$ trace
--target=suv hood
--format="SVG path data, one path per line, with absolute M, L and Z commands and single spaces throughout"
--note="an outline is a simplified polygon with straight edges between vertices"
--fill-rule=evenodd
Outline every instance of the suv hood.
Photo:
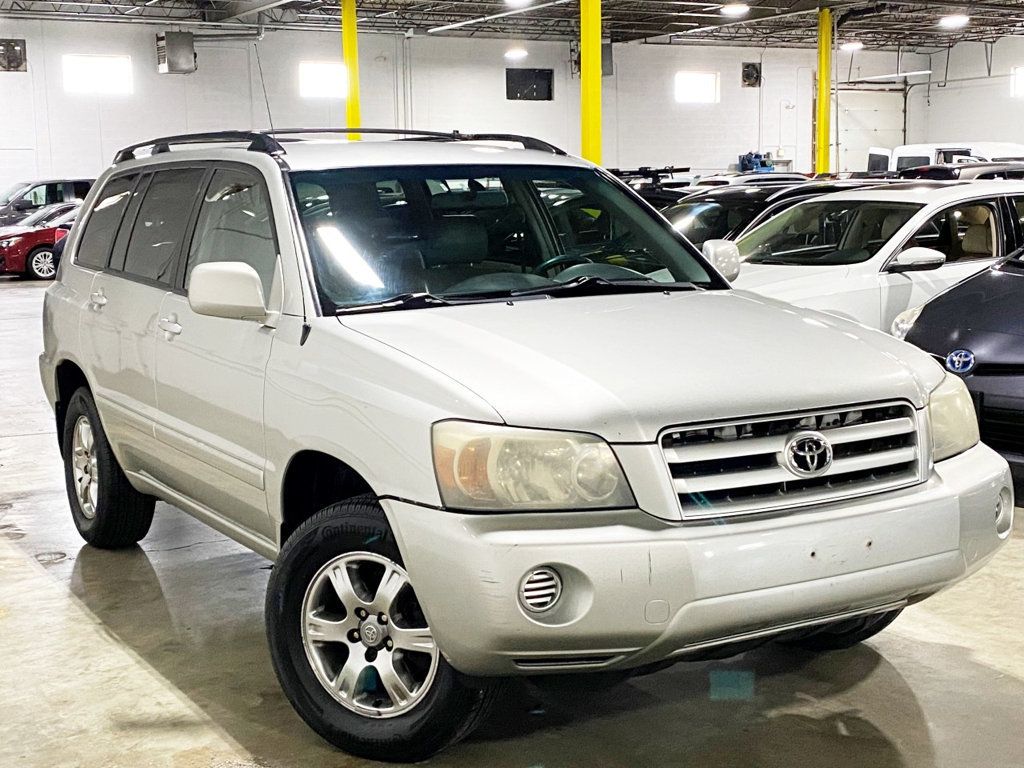
M 453 378 L 487 401 L 509 425 L 594 432 L 613 442 L 652 442 L 665 426 L 903 398 L 922 408 L 944 373 L 926 353 L 883 334 L 832 316 L 796 308 L 757 295 L 734 291 L 709 291 L 525 300 L 342 316 L 341 323 L 407 354 Z
M 744 262 L 741 267 L 740 274 L 733 283 L 734 287 L 745 290 L 751 290 L 777 298 L 789 300 L 835 292 L 836 286 L 841 286 L 843 280 L 848 274 L 849 268 L 842 265 L 799 265 L 752 264 Z M 823 290 L 822 285 L 828 285 L 829 289 Z

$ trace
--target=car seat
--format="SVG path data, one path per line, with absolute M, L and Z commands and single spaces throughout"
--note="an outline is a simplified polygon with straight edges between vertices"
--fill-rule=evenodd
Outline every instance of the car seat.
M 981 259 L 994 257 L 994 218 L 988 206 L 977 205 L 960 209 L 960 222 L 967 225 L 966 230 L 960 245 L 961 258 L 972 259 Z

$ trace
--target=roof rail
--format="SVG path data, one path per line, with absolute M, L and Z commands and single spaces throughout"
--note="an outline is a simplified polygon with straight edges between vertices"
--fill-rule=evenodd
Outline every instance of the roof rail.
M 358 134 L 403 136 L 408 140 L 431 141 L 502 141 L 521 144 L 526 149 L 543 151 L 558 155 L 567 155 L 565 151 L 549 143 L 536 138 L 514 134 L 494 133 L 465 134 L 458 131 L 447 132 L 390 128 L 287 128 L 255 131 L 227 131 L 187 134 L 159 138 L 135 144 L 118 151 L 114 159 L 115 164 L 135 159 L 135 151 L 151 146 L 153 155 L 169 152 L 172 145 L 206 144 L 211 143 L 249 143 L 248 150 L 274 155 L 286 154 L 284 147 L 274 138 L 307 134 Z
M 517 134 L 499 133 L 463 133 L 457 130 L 449 132 L 398 128 L 290 128 L 264 131 L 267 135 L 276 136 L 303 134 L 357 134 L 405 136 L 407 140 L 432 141 L 501 141 L 520 144 L 526 149 L 537 150 L 559 155 L 567 155 L 565 151 L 552 144 L 536 138 Z
M 117 152 L 114 159 L 114 164 L 136 159 L 135 152 L 141 148 L 152 147 L 151 154 L 154 155 L 169 152 L 172 145 L 206 144 L 213 143 L 240 143 L 249 142 L 248 150 L 274 155 L 284 153 L 284 149 L 271 135 L 261 131 L 217 131 L 219 132 L 196 133 L 177 135 L 149 140 L 126 147 Z

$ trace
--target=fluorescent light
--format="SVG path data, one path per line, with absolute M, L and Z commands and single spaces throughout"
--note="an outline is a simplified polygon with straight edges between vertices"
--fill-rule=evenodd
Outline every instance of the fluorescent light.
M 970 17 L 964 14 L 953 14 L 942 17 L 937 24 L 944 29 L 960 29 L 968 25 Z
M 748 5 L 744 3 L 729 3 L 720 7 L 719 11 L 723 15 L 731 17 L 740 17 L 746 15 L 750 9 Z
M 904 72 L 900 72 L 883 75 L 868 76 L 860 78 L 862 80 L 884 80 L 896 78 L 901 78 L 913 76 L 920 76 L 932 74 L 932 70 L 928 69 L 929 70 L 921 70 Z
M 527 50 L 523 47 L 517 46 L 507 50 L 504 55 L 505 58 L 510 61 L 520 61 L 526 59 L 529 55 Z
M 64 90 L 68 93 L 118 95 L 125 95 L 133 93 L 133 74 L 131 57 L 125 56 L 65 54 L 62 58 L 63 80 Z
M 301 61 L 299 65 L 299 88 L 300 96 L 307 98 L 327 98 L 345 100 L 348 95 L 348 78 L 347 69 L 343 63 L 335 61 Z
M 512 7 L 520 8 L 530 4 L 533 0 L 506 0 L 506 4 Z
M 864 47 L 864 42 L 857 40 L 852 40 L 844 43 L 840 46 L 841 50 L 851 52 L 862 50 Z

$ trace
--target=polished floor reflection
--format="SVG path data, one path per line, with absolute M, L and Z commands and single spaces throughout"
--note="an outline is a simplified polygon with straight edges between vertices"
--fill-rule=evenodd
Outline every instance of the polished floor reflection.
M 83 546 L 70 524 L 52 425 L 36 379 L 41 286 L 0 279 L 0 649 L 0 766 L 167 766 L 173 768 L 277 768 L 369 765 L 328 747 L 294 715 L 273 677 L 264 638 L 262 608 L 269 563 L 162 503 L 150 535 L 137 549 L 108 553 Z M 819 657 L 773 646 L 724 662 L 683 665 L 607 690 L 589 690 L 574 680 L 538 685 L 516 681 L 487 723 L 470 740 L 435 758 L 430 765 L 482 768 L 673 766 L 758 768 L 926 766 L 1020 768 L 1024 762 L 1024 540 L 1019 533 L 988 569 L 966 583 L 911 609 L 876 640 L 849 651 Z

